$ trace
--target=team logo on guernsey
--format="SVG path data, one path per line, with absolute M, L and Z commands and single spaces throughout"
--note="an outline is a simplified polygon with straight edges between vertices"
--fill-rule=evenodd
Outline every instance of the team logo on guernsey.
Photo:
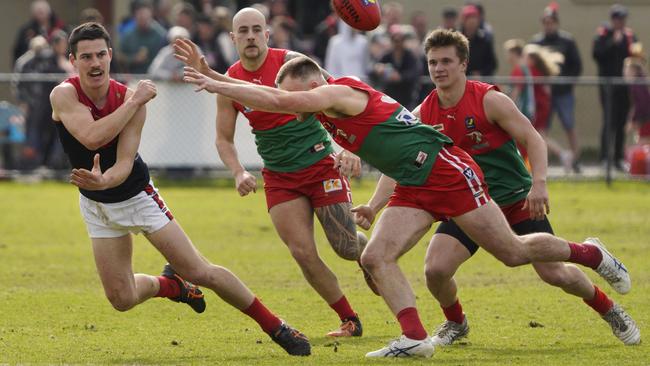
M 474 118 L 475 117 L 469 116 L 465 118 L 465 125 L 468 130 L 472 130 L 476 128 L 476 122 Z
M 324 191 L 327 193 L 335 191 L 338 191 L 343 189 L 343 187 L 341 179 L 329 179 L 324 181 L 323 180 Z

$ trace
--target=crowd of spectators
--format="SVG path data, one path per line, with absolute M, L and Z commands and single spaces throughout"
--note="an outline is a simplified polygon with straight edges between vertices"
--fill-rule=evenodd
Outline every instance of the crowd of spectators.
M 355 75 L 382 90 L 409 108 L 415 107 L 434 87 L 428 80 L 427 61 L 421 45 L 428 32 L 435 27 L 454 29 L 466 35 L 470 42 L 470 57 L 467 70 L 468 75 L 479 78 L 493 76 L 498 67 L 493 29 L 480 2 L 469 0 L 459 7 L 446 7 L 442 11 L 437 25 L 423 12 L 414 12 L 407 23 L 403 6 L 398 2 L 382 2 L 382 22 L 376 30 L 364 33 L 352 29 L 338 19 L 327 0 L 312 1 L 272 0 L 261 1 L 209 0 L 178 1 L 162 0 L 130 0 L 130 14 L 113 25 L 114 50 L 111 72 L 126 74 L 149 74 L 153 79 L 181 81 L 182 64 L 174 58 L 170 43 L 178 37 L 191 38 L 201 49 L 212 69 L 223 72 L 238 58 L 230 37 L 232 15 L 241 7 L 254 6 L 267 16 L 270 32 L 270 46 L 302 52 L 316 59 L 334 76 Z M 540 12 L 540 32 L 527 40 L 508 40 L 503 46 L 516 83 L 506 90 L 547 140 L 550 152 L 570 170 L 580 173 L 580 149 L 575 128 L 575 98 L 572 84 L 548 85 L 533 82 L 535 76 L 553 76 L 579 77 L 582 71 L 582 61 L 572 35 L 560 28 L 560 13 L 557 3 L 553 2 Z M 13 50 L 15 73 L 74 73 L 67 56 L 67 33 L 74 24 L 65 25 L 51 9 L 47 0 L 34 0 L 31 5 L 31 18 L 18 30 Z M 39 83 L 23 81 L 14 83 L 16 97 L 26 118 L 25 129 L 26 140 L 22 155 L 23 168 L 43 167 L 56 168 L 63 161 L 50 118 L 51 113 L 47 98 L 56 81 Z M 634 62 L 629 60 L 638 38 L 625 24 L 628 13 L 624 6 L 616 5 L 610 9 L 610 21 L 598 28 L 592 49 L 599 76 L 623 76 L 624 65 L 629 75 L 644 76 L 645 60 L 637 55 Z M 631 96 L 638 112 L 646 114 L 639 100 L 648 96 L 640 92 L 645 86 L 635 87 L 633 95 L 627 85 L 614 85 L 611 90 L 601 86 L 600 94 L 604 117 L 611 116 L 611 122 L 607 128 L 603 127 L 601 159 L 606 159 L 607 146 L 612 146 L 615 166 L 622 169 L 624 138 Z M 554 113 L 558 117 L 567 135 L 568 149 L 549 138 L 547 132 Z M 90 21 L 104 22 L 101 12 L 91 8 L 80 12 L 79 23 Z M 634 123 L 641 128 L 650 117 L 645 116 Z

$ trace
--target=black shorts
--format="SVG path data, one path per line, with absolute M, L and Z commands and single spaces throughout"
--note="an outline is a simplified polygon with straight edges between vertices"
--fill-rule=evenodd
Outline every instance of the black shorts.
M 472 256 L 480 247 L 460 229 L 460 227 L 452 220 L 441 222 L 436 231 L 436 234 L 440 233 L 449 235 L 457 239 L 469 252 Z M 543 220 L 536 220 L 528 219 L 511 226 L 512 230 L 518 235 L 524 235 L 534 233 L 541 233 L 539 232 L 554 234 L 552 227 L 546 215 Z

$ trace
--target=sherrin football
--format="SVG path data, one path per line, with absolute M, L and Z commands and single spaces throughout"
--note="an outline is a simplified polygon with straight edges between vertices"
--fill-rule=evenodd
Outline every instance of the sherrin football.
M 381 14 L 379 0 L 332 0 L 332 7 L 343 21 L 353 28 L 362 31 L 369 31 L 375 29 L 380 24 Z

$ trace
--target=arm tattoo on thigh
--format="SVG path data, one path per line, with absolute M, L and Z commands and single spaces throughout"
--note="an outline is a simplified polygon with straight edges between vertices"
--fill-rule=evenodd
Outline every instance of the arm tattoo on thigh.
M 351 211 L 352 203 L 339 203 L 321 207 L 315 209 L 315 212 L 334 251 L 341 257 L 348 260 L 355 260 L 359 259 L 361 251 L 357 238 L 356 226 L 353 219 Z

